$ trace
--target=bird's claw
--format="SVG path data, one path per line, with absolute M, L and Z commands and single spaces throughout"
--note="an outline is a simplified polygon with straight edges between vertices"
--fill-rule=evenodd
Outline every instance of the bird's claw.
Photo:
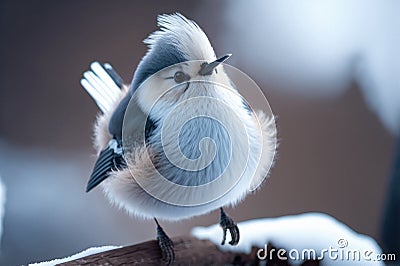
M 240 237 L 239 229 L 238 227 L 231 218 L 227 215 L 226 214 L 222 208 L 221 207 L 221 211 L 220 226 L 222 227 L 223 233 L 223 238 L 221 244 L 222 245 L 224 245 L 226 240 L 226 236 L 227 230 L 229 230 L 231 237 L 231 241 L 228 243 L 233 246 L 238 244 Z
M 161 250 L 162 256 L 162 260 L 167 264 L 165 265 L 170 265 L 174 262 L 175 258 L 175 254 L 173 246 L 173 242 L 159 225 L 157 227 L 157 236 L 158 244 Z

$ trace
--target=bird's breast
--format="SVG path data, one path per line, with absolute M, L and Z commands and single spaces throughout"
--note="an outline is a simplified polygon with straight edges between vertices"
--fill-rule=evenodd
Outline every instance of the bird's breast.
M 223 105 L 218 107 L 215 106 L 212 108 L 206 104 L 201 108 L 197 109 L 192 108 L 178 114 L 170 114 L 160 121 L 159 125 L 148 143 L 152 146 L 152 150 L 156 152 L 157 161 L 155 163 L 156 168 L 161 175 L 170 181 L 180 185 L 191 186 L 197 186 L 206 184 L 218 178 L 225 172 L 229 170 L 238 161 L 248 159 L 242 154 L 247 154 L 248 144 L 248 140 L 245 136 L 241 136 L 245 130 L 241 121 L 230 109 Z

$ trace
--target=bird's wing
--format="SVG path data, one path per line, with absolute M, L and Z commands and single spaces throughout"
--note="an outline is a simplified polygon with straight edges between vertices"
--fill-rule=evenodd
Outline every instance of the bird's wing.
M 98 185 L 108 177 L 112 171 L 115 171 L 120 169 L 126 167 L 126 163 L 123 157 L 122 144 L 115 139 L 111 139 L 107 147 L 100 153 L 98 158 L 96 162 L 92 173 L 89 180 L 86 188 L 86 192 L 88 192 Z
M 123 86 L 123 81 L 109 63 L 101 64 L 98 62 L 92 62 L 89 70 L 85 72 L 80 82 L 83 87 L 91 96 L 104 114 L 113 114 L 116 105 L 121 98 L 121 90 Z M 111 172 L 127 166 L 123 156 L 121 141 L 112 138 L 109 142 L 106 148 L 101 151 L 95 165 L 87 186 L 86 191 L 89 191 L 98 185 L 109 176 Z
M 91 69 L 85 72 L 81 81 L 82 85 L 95 101 L 103 113 L 107 114 L 114 113 L 115 108 L 122 106 L 126 109 L 120 111 L 124 115 L 128 110 L 130 119 L 126 120 L 124 126 L 126 132 L 130 132 L 130 142 L 136 145 L 136 143 L 143 144 L 143 138 L 146 139 L 151 136 L 156 126 L 155 122 L 146 116 L 138 104 L 134 101 L 128 106 L 129 101 L 125 101 L 126 105 L 121 105 L 125 98 L 121 99 L 121 90 L 123 86 L 123 82 L 119 75 L 113 69 L 110 64 L 104 64 L 102 65 L 98 62 L 94 62 L 90 65 Z M 88 192 L 110 176 L 111 171 L 112 172 L 126 167 L 126 162 L 124 158 L 122 144 L 122 136 L 114 136 L 109 142 L 107 146 L 100 152 L 87 185 L 86 191 Z M 117 128 L 122 128 L 123 124 L 116 124 Z M 106 123 L 109 127 L 110 120 Z M 119 101 L 120 105 L 116 106 Z
M 129 139 L 123 143 L 129 143 L 133 146 L 126 146 L 122 147 L 122 142 L 117 138 L 112 138 L 105 149 L 101 151 L 95 165 L 87 186 L 87 192 L 89 191 L 98 185 L 109 176 L 111 172 L 127 167 L 127 164 L 124 158 L 124 152 L 133 150 L 137 147 L 143 145 L 153 134 L 158 124 L 150 118 L 146 116 L 139 106 L 139 105 L 132 102 L 124 113 L 128 112 L 129 119 L 125 119 L 124 123 L 125 137 Z
M 90 69 L 83 74 L 83 78 L 79 81 L 84 88 L 91 96 L 94 100 L 103 113 L 110 112 L 115 106 L 114 102 L 118 101 L 123 83 L 123 81 L 120 76 L 116 73 L 110 64 L 106 63 L 102 65 L 97 61 L 90 64 Z

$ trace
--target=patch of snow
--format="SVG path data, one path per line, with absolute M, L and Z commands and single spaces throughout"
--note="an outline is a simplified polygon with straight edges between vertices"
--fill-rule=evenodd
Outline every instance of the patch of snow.
M 88 249 L 74 255 L 64 258 L 56 259 L 49 261 L 36 263 L 28 264 L 31 266 L 50 266 L 74 260 L 87 256 L 111 250 L 118 248 L 120 247 L 118 246 L 105 246 L 101 247 L 94 247 L 88 248 Z
M 260 248 L 264 248 L 269 242 L 278 249 L 282 248 L 286 250 L 288 259 L 293 264 L 301 263 L 303 258 L 308 259 L 306 250 L 310 249 L 315 250 L 316 257 L 320 257 L 323 250 L 327 250 L 323 255 L 322 265 L 351 265 L 385 265 L 379 261 L 373 261 L 382 251 L 374 239 L 368 236 L 357 233 L 344 224 L 332 217 L 322 213 L 307 213 L 297 215 L 274 218 L 267 218 L 245 221 L 238 224 L 241 238 L 237 246 L 231 246 L 227 244 L 221 247 L 220 243 L 222 239 L 222 230 L 218 225 L 214 225 L 207 227 L 194 227 L 191 234 L 199 239 L 207 239 L 217 245 L 221 250 L 246 253 L 250 253 L 253 246 Z M 360 254 L 360 260 L 356 259 L 353 260 L 353 251 Z M 328 255 L 329 250 L 337 250 L 337 252 L 332 252 L 338 257 Z M 291 258 L 296 258 L 296 251 L 300 252 L 297 260 Z M 367 253 L 372 261 L 367 261 Z M 303 252 L 305 252 L 305 256 L 301 257 Z M 230 237 L 228 233 L 227 243 Z

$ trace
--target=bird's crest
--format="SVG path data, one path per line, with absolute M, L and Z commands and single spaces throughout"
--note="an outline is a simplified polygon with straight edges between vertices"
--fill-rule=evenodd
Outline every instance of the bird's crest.
M 183 56 L 185 60 L 214 60 L 216 57 L 213 49 L 208 38 L 201 28 L 193 21 L 188 19 L 178 12 L 173 14 L 167 14 L 159 15 L 157 24 L 160 29 L 151 34 L 143 42 L 149 46 L 150 51 L 159 44 L 169 44 L 176 48 L 177 51 Z
M 134 92 L 140 85 L 143 81 L 160 70 L 172 65 L 191 60 L 203 60 L 212 61 L 216 59 L 214 51 L 206 35 L 198 25 L 193 21 L 189 20 L 179 13 L 173 14 L 158 15 L 158 23 L 159 29 L 151 34 L 143 42 L 148 45 L 149 49 L 147 53 L 138 65 L 131 86 L 131 91 Z

